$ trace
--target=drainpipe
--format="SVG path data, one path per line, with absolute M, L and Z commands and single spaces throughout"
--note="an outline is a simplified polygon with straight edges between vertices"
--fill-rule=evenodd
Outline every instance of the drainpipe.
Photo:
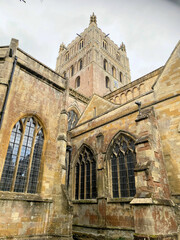
M 7 87 L 6 95 L 5 98 L 4 103 L 2 109 L 0 123 L 0 130 L 2 125 L 3 120 L 6 107 L 9 94 L 11 86 L 14 73 L 16 64 L 17 62 L 17 58 L 16 55 L 14 60 L 12 69 L 10 78 L 9 83 Z

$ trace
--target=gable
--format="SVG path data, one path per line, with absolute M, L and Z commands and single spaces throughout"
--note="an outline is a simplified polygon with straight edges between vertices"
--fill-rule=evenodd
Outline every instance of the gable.
M 96 117 L 101 115 L 105 113 L 118 107 L 118 105 L 114 104 L 109 101 L 104 99 L 101 97 L 97 95 L 93 95 L 92 99 L 91 100 L 86 108 L 84 112 L 80 118 L 78 122 L 78 125 L 91 119 L 96 118 Z

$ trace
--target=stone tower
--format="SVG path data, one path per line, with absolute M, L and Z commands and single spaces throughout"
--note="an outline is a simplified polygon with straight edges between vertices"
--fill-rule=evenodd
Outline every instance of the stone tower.
M 95 93 L 101 96 L 103 96 L 130 82 L 130 76 L 129 61 L 127 57 L 125 45 L 122 43 L 119 48 L 108 36 L 109 34 L 103 33 L 101 29 L 97 27 L 97 22 L 96 17 L 93 12 L 93 14 L 90 18 L 90 23 L 88 28 L 87 28 L 80 34 L 66 47 L 63 43 L 60 45 L 59 54 L 56 65 L 56 71 L 64 77 L 69 78 L 70 82 L 70 87 L 75 89 L 86 96 L 90 97 Z

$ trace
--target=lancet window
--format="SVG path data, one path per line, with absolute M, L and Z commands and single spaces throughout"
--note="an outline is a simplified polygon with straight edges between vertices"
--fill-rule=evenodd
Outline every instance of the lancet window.
M 42 127 L 38 121 L 35 117 L 28 117 L 20 120 L 14 125 L 11 135 L 8 148 L 4 166 L 1 178 L 0 185 L 0 190 L 3 191 L 19 192 L 36 193 L 38 185 L 41 159 L 42 152 L 44 139 L 44 136 Z
M 81 151 L 78 157 L 78 160 L 75 166 L 75 198 L 76 200 L 81 199 L 93 199 L 97 197 L 96 180 L 96 162 L 95 160 L 92 152 L 88 147 L 84 146 Z
M 135 149 L 134 140 L 130 137 L 127 135 L 121 133 L 114 141 L 110 151 L 110 171 L 112 183 L 112 194 L 113 198 L 133 197 L 135 195 L 136 191 L 135 184 L 134 169 L 136 161 Z

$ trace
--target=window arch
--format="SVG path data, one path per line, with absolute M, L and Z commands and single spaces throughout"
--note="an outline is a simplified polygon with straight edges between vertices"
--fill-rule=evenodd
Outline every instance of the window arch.
M 96 180 L 96 162 L 93 155 L 92 151 L 87 146 L 83 146 L 79 154 L 78 159 L 75 166 L 75 198 L 76 200 L 81 199 L 93 199 L 97 197 Z
M 70 110 L 68 113 L 68 131 L 74 127 L 75 127 L 78 121 L 78 116 L 74 110 Z
M 116 70 L 114 66 L 112 66 L 112 74 L 115 79 L 116 76 Z
M 80 76 L 78 76 L 75 81 L 75 88 L 81 87 L 80 86 Z
M 108 71 L 107 70 L 107 61 L 108 60 L 104 59 L 104 70 Z
M 79 43 L 79 49 L 82 49 L 84 45 L 84 41 L 82 39 Z
M 14 126 L 12 131 L 3 170 L 0 183 L 0 190 L 3 191 L 20 192 L 35 193 L 37 192 L 37 188 L 39 177 L 40 165 L 43 146 L 44 139 L 44 135 L 42 127 L 39 122 L 35 117 L 25 117 L 27 118 L 20 119 Z
M 121 133 L 117 135 L 117 136 L 113 141 L 108 154 L 109 162 L 110 176 L 112 189 L 111 192 L 113 198 L 133 197 L 136 193 L 135 182 L 134 169 L 136 161 L 135 148 L 134 139 L 128 135 L 124 134 L 125 133 Z
M 106 76 L 105 80 L 106 88 L 109 88 L 110 86 L 110 82 L 109 77 Z
M 103 42 L 103 48 L 107 50 L 107 43 L 104 39 Z
M 81 70 L 83 66 L 83 62 L 81 58 L 78 62 L 78 66 L 79 70 Z

